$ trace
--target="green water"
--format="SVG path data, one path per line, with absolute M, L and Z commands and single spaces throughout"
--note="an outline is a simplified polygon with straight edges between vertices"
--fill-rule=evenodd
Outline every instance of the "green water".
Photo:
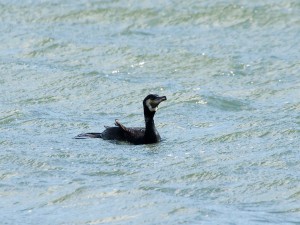
M 0 209 L 1 224 L 210 224 L 300 224 L 300 158 L 299 154 L 300 114 L 300 2 L 295 0 L 239 1 L 89 1 L 11 1 L 1 0 L 0 5 Z M 168 100 L 161 104 L 155 118 L 156 125 L 164 142 L 158 144 L 135 146 L 94 139 L 86 140 L 76 140 L 72 138 L 81 132 L 101 132 L 104 125 L 112 125 L 117 117 L 125 126 L 143 126 L 142 101 L 149 92 L 167 96 Z

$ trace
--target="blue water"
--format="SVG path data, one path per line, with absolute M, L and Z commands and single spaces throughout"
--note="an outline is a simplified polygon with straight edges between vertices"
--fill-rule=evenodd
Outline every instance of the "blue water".
M 64 1 L 13 1 L 1 0 L 0 5 L 0 216 L 1 224 L 139 224 L 300 224 L 300 157 L 299 153 L 300 111 L 300 2 L 295 0 L 239 1 L 162 1 Z M 77 134 L 85 132 L 102 132 L 104 125 L 113 125 L 115 119 L 119 119 L 125 126 L 144 126 L 142 101 L 149 92 L 167 96 L 168 100 L 161 104 L 155 116 L 155 123 L 164 141 L 158 144 L 137 146 L 94 139 L 84 140 L 73 139 Z

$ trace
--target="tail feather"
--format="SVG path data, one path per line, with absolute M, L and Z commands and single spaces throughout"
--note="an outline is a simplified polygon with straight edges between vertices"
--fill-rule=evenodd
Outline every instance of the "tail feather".
M 95 138 L 102 138 L 102 134 L 100 133 L 83 133 L 81 134 L 80 134 L 74 137 L 76 139 L 80 139 Z

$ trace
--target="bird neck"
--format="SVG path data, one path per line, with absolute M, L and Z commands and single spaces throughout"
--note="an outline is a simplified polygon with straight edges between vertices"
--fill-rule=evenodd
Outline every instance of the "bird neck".
M 157 133 L 153 117 L 152 115 L 149 116 L 145 115 L 145 132 L 146 134 L 151 136 L 156 134 Z
M 145 143 L 156 143 L 160 141 L 160 137 L 156 129 L 154 122 L 154 118 L 155 112 L 151 112 L 146 108 L 144 106 L 144 110 L 145 126 L 145 134 L 144 139 L 145 137 Z
M 145 120 L 146 130 L 149 129 L 153 129 L 154 128 L 155 130 L 155 126 L 154 122 L 153 117 L 145 117 Z
M 145 105 L 144 107 L 144 117 L 146 125 L 146 127 L 148 123 L 148 125 L 152 125 L 153 124 L 154 126 L 154 122 L 153 119 L 155 114 L 155 110 L 154 112 L 151 112 Z
M 160 141 L 160 137 L 156 129 L 154 122 L 153 117 L 147 118 L 145 116 L 145 122 L 146 126 L 145 131 L 145 136 L 144 136 L 146 144 L 147 143 L 155 143 Z

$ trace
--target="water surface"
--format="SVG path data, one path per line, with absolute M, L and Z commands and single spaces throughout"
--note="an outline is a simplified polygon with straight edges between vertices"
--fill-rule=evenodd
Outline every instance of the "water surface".
M 297 0 L 239 1 L 83 1 L 11 1 L 1 0 L 0 5 L 0 106 L 0 216 L 2 224 L 211 224 L 299 224 L 300 218 L 299 158 L 300 110 L 300 56 L 300 4 Z M 160 144 L 136 146 L 125 144 L 118 144 L 100 140 L 72 140 L 77 134 L 90 131 L 102 131 L 104 125 L 112 125 L 116 117 L 127 126 L 143 126 L 142 101 L 149 92 L 167 96 L 168 100 L 161 104 L 155 118 L 157 127 L 163 139 Z

